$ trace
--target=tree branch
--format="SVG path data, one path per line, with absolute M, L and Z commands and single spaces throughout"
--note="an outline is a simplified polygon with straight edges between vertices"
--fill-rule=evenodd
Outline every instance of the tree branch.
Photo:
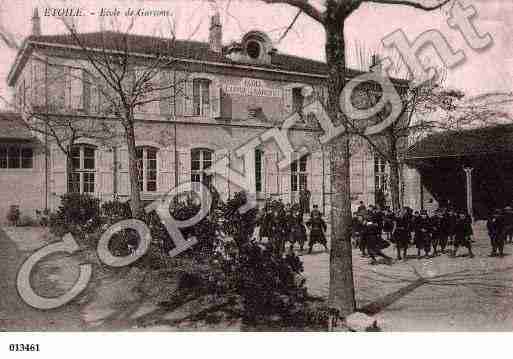
M 428 6 L 417 2 L 406 0 L 364 0 L 367 2 L 380 3 L 378 4 L 400 5 L 407 6 L 426 11 L 430 11 L 442 8 L 442 7 L 448 3 L 453 0 L 445 0 L 442 2 L 435 5 Z
M 306 0 L 261 0 L 264 2 L 270 4 L 287 4 L 295 7 L 299 9 L 307 15 L 315 20 L 320 23 L 324 23 L 324 14 L 316 8 Z

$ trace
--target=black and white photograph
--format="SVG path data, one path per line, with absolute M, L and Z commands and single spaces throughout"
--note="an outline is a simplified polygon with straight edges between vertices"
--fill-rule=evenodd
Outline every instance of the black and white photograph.
M 0 317 L 1 357 L 16 357 L 19 352 L 45 352 L 36 335 L 15 341 L 6 336 L 13 333 L 131 333 L 124 345 L 155 332 L 272 332 L 339 332 L 337 338 L 357 332 L 375 339 L 388 333 L 513 332 L 513 0 L 0 0 Z M 426 336 L 415 350 L 427 349 L 433 344 Z

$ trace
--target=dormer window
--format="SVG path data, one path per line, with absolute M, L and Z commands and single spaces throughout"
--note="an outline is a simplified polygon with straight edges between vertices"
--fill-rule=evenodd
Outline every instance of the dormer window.
M 260 57 L 261 51 L 261 45 L 256 41 L 249 41 L 247 44 L 246 49 L 248 56 L 253 59 L 257 59 Z

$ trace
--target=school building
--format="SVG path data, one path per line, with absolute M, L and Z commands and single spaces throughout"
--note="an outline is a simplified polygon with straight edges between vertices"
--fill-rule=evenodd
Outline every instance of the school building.
M 135 133 L 139 166 L 139 184 L 144 201 L 151 201 L 166 193 L 177 184 L 188 181 L 212 183 L 224 199 L 240 189 L 222 174 L 208 177 L 203 170 L 209 168 L 214 161 L 229 154 L 229 167 L 242 172 L 245 164 L 232 151 L 275 127 L 279 128 L 288 117 L 314 101 L 325 102 L 327 73 L 325 63 L 281 53 L 274 48 L 269 37 L 261 31 L 249 31 L 237 42 L 224 45 L 219 14 L 211 18 L 209 40 L 204 42 L 175 40 L 172 46 L 173 66 L 162 70 L 161 79 L 181 78 L 178 93 L 137 108 Z M 26 108 L 37 109 L 41 116 L 52 116 L 72 120 L 116 120 L 114 115 L 105 110 L 105 100 L 90 82 L 84 80 L 93 69 L 83 55 L 83 47 L 104 51 L 119 51 L 119 44 L 129 44 L 130 56 L 138 61 L 150 63 L 153 54 L 163 48 L 170 39 L 105 31 L 79 34 L 81 46 L 77 46 L 75 38 L 71 34 L 42 35 L 39 15 L 34 10 L 32 35 L 26 38 L 9 72 L 8 85 L 14 89 L 16 110 L 0 113 L 0 222 L 5 222 L 8 209 L 13 205 L 19 206 L 22 215 L 34 217 L 37 210 L 58 208 L 60 196 L 67 191 L 89 193 L 105 201 L 115 198 L 128 199 L 130 189 L 128 169 L 128 151 L 121 132 L 111 139 L 77 138 L 71 151 L 71 163 L 68 167 L 64 153 L 52 139 L 29 130 L 19 124 L 26 116 Z M 308 155 L 297 155 L 288 167 L 279 169 L 278 162 L 284 157 L 276 142 L 270 139 L 255 149 L 255 165 L 253 190 L 260 202 L 268 198 L 280 198 L 286 203 L 299 201 L 301 193 L 309 193 L 309 206 L 316 204 L 328 216 L 330 212 L 330 151 L 319 144 L 319 138 L 322 134 L 314 112 L 303 116 L 289 131 L 289 138 L 295 150 L 305 146 L 309 149 Z M 387 164 L 364 145 L 353 154 L 351 161 L 352 196 L 355 207 L 360 200 L 368 204 L 375 203 L 376 192 L 386 188 Z M 347 70 L 348 79 L 362 73 L 357 71 Z M 397 81 L 396 86 L 407 86 L 406 82 Z

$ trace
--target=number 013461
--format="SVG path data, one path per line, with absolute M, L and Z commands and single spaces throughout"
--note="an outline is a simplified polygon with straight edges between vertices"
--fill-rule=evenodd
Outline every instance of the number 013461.
M 9 351 L 14 352 L 39 352 L 40 348 L 39 344 L 10 344 L 9 347 Z

